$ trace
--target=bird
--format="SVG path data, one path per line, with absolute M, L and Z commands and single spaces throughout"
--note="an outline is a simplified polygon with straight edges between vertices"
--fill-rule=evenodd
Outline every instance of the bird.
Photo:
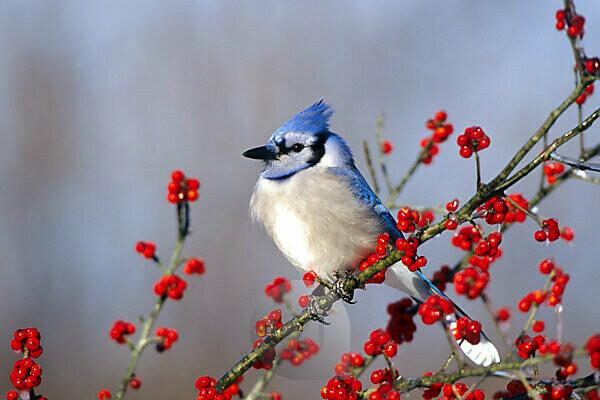
M 371 253 L 379 235 L 387 231 L 392 241 L 403 237 L 393 217 L 356 167 L 351 149 L 344 139 L 329 129 L 329 120 L 333 112 L 332 108 L 321 99 L 295 115 L 275 131 L 265 145 L 247 150 L 243 153 L 244 157 L 263 161 L 263 166 L 250 201 L 250 213 L 253 220 L 262 224 L 278 248 L 294 267 L 305 272 L 314 271 L 320 279 L 331 281 L 341 276 L 347 271 L 356 271 L 360 263 Z M 439 295 L 455 304 L 446 294 L 441 291 L 419 270 L 412 272 L 399 262 L 387 268 L 385 275 L 385 283 L 409 295 L 419 304 L 432 295 Z M 465 340 L 457 340 L 458 345 L 468 358 L 478 365 L 487 366 L 500 361 L 498 350 L 482 331 L 480 342 L 474 345 Z M 455 328 L 458 316 L 467 316 L 460 307 L 455 306 L 456 314 L 449 315 L 444 322 L 450 329 Z M 313 310 L 314 319 L 323 321 L 319 315 L 323 310 Z M 340 297 L 347 301 L 345 294 L 340 292 Z

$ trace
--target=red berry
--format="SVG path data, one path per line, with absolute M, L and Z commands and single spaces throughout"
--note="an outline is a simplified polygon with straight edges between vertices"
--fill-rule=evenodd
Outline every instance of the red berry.
M 135 377 L 130 380 L 129 384 L 131 388 L 136 390 L 140 388 L 141 386 L 141 380 L 136 377 Z
M 541 230 L 539 230 L 534 233 L 534 239 L 539 242 L 544 242 L 547 238 L 547 236 L 545 232 Z
M 182 171 L 178 170 L 174 170 L 171 175 L 171 179 L 175 182 L 177 182 L 182 181 L 185 177 L 184 173 Z
M 298 299 L 298 303 L 301 308 L 305 308 L 307 307 L 309 303 L 310 297 L 309 295 L 300 295 Z
M 14 391 L 15 390 L 11 390 L 6 393 L 6 399 L 9 400 L 17 400 L 19 397 L 18 392 Z
M 382 142 L 381 149 L 382 153 L 387 155 L 391 153 L 393 149 L 393 147 L 392 143 L 387 140 L 385 140 Z
M 538 321 L 540 320 L 536 321 L 535 321 L 532 326 L 532 330 L 537 333 L 539 333 L 543 331 L 545 327 L 545 325 L 543 321 Z
M 470 147 L 466 146 L 462 146 L 464 147 L 461 147 L 459 152 L 462 158 L 470 158 L 473 152 L 473 151 Z

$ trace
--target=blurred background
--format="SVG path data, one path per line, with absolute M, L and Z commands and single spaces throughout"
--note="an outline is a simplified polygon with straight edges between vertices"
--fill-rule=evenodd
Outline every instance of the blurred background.
M 250 222 L 247 205 L 261 165 L 241 157 L 242 150 L 264 143 L 273 130 L 292 115 L 323 96 L 336 109 L 331 128 L 348 139 L 364 172 L 363 138 L 372 144 L 376 115 L 386 114 L 385 137 L 395 144 L 388 161 L 393 179 L 398 180 L 414 159 L 421 139 L 428 134 L 424 122 L 440 109 L 446 109 L 457 132 L 472 124 L 482 125 L 493 143 L 482 155 L 484 180 L 491 177 L 573 88 L 572 55 L 566 36 L 554 30 L 554 12 L 563 2 L 332 1 L 328 2 L 234 1 L 3 1 L 0 5 L 0 261 L 0 389 L 9 390 L 8 374 L 15 356 L 7 346 L 15 327 L 37 326 L 43 334 L 43 381 L 40 391 L 51 399 L 94 398 L 101 387 L 114 388 L 126 369 L 129 353 L 109 340 L 108 332 L 116 318 L 134 321 L 156 301 L 151 287 L 159 275 L 156 268 L 133 251 L 137 240 L 155 240 L 164 259 L 170 254 L 176 233 L 174 208 L 164 200 L 170 171 L 178 167 L 202 181 L 200 200 L 192 205 L 192 233 L 184 254 L 206 259 L 207 274 L 191 279 L 183 301 L 168 303 L 157 324 L 178 329 L 182 338 L 171 350 L 159 356 L 151 349 L 143 355 L 139 372 L 143 389 L 129 394 L 132 399 L 193 398 L 195 377 L 204 374 L 219 376 L 251 348 L 254 321 L 275 307 L 264 295 L 264 286 L 277 275 L 300 279 L 259 226 Z M 514 309 L 524 293 L 544 285 L 536 266 L 540 259 L 551 256 L 572 275 L 565 301 L 564 338 L 580 343 L 600 327 L 596 288 L 600 279 L 595 232 L 600 194 L 597 187 L 571 180 L 540 206 L 541 215 L 554 216 L 577 232 L 573 247 L 560 240 L 547 247 L 532 240 L 532 222 L 513 228 L 505 238 L 504 255 L 494 266 L 489 292 L 496 306 L 508 304 Z M 387 324 L 386 304 L 403 296 L 387 287 L 374 287 L 358 295 L 359 304 L 337 310 L 331 328 L 311 328 L 308 332 L 323 344 L 323 352 L 298 369 L 282 369 L 270 387 L 290 399 L 316 398 L 343 351 L 360 350 L 369 331 Z M 473 161 L 460 158 L 453 134 L 431 166 L 420 169 L 399 202 L 419 206 L 444 204 L 455 196 L 465 201 L 475 188 Z M 421 327 L 413 344 L 401 346 L 397 361 L 402 376 L 439 368 L 449 351 L 440 328 Z M 589 56 L 600 53 L 600 2 L 578 0 L 578 11 L 587 18 L 585 44 Z M 453 264 L 461 255 L 445 235 L 423 247 L 430 274 L 444 263 Z M 477 318 L 482 320 L 493 338 L 498 339 L 481 303 L 457 299 Z M 551 132 L 555 136 L 577 123 L 574 109 Z M 538 173 L 517 186 L 528 197 L 537 189 Z M 541 315 L 554 336 L 553 315 L 546 309 Z M 599 102 L 594 94 L 583 108 L 588 111 Z M 599 135 L 596 126 L 588 132 L 589 143 Z M 576 156 L 575 142 L 562 153 Z M 246 390 L 257 375 L 252 371 L 247 377 Z M 515 332 L 524 318 L 517 314 Z

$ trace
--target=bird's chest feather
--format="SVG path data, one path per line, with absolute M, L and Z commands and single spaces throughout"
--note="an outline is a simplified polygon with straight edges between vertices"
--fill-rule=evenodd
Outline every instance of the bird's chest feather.
M 323 277 L 331 277 L 334 271 L 347 268 L 354 268 L 369 252 L 374 247 L 377 235 L 383 231 L 381 223 L 372 210 L 355 197 L 348 186 L 333 175 L 321 169 L 313 168 L 295 174 L 291 179 L 274 181 L 261 178 L 258 182 L 251 201 L 251 212 L 254 219 L 262 222 L 278 247 L 295 266 L 304 270 L 313 270 Z

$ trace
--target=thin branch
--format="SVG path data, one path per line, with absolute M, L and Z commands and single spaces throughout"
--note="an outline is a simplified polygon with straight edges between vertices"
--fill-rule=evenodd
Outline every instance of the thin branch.
M 136 344 L 132 343 L 128 344 L 131 350 L 129 365 L 115 395 L 115 400 L 120 400 L 124 398 L 131 380 L 135 376 L 140 357 L 145 348 L 149 345 L 155 343 L 154 339 L 151 335 L 151 331 L 168 297 L 164 295 L 157 299 L 150 314 L 142 320 L 142 332 Z M 178 226 L 178 236 L 169 265 L 164 272 L 164 275 L 172 275 L 180 264 L 181 255 L 186 237 L 189 232 L 189 205 L 186 201 L 185 205 L 178 204 L 177 210 Z
M 372 160 L 368 143 L 365 139 L 363 142 L 363 148 L 366 162 L 370 177 L 371 177 L 371 181 L 373 185 L 374 192 L 378 195 L 379 195 L 380 190 L 374 166 Z
M 560 155 L 556 152 L 551 153 L 549 158 L 556 161 L 560 162 L 582 171 L 590 170 L 591 171 L 600 172 L 600 163 L 595 163 L 587 162 L 572 158 Z

